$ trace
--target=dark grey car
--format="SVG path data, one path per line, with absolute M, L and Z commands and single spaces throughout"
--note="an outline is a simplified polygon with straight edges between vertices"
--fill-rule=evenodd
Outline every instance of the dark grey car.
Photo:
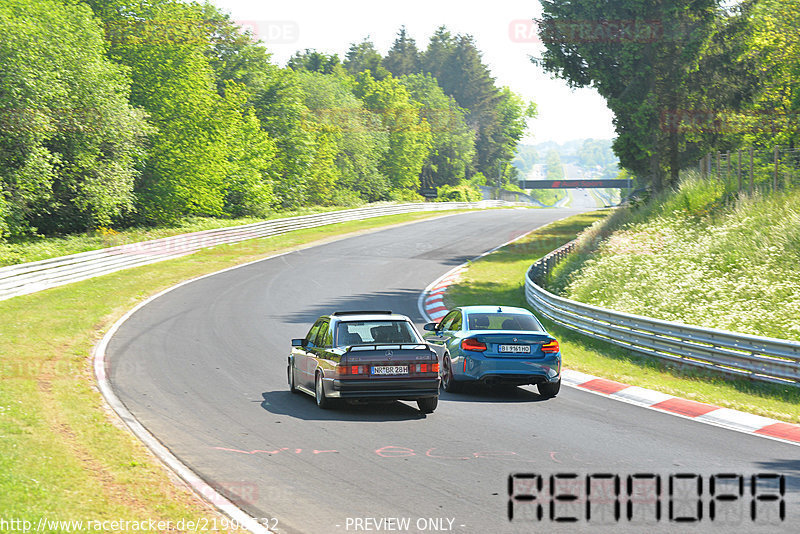
M 356 312 L 337 312 L 320 317 L 311 328 L 305 338 L 292 340 L 292 349 L 288 359 L 288 381 L 291 392 L 302 391 L 315 397 L 318 407 L 327 408 L 335 398 L 356 401 L 383 400 L 401 400 L 416 401 L 421 412 L 430 414 L 437 407 L 440 379 L 437 355 L 421 337 L 408 317 L 390 312 L 360 311 Z

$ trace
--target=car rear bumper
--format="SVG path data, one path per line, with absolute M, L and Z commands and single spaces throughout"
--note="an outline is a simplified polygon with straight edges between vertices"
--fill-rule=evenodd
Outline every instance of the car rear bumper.
M 554 383 L 560 379 L 560 357 L 536 361 L 526 361 L 515 359 L 477 358 L 467 357 L 465 373 L 462 366 L 454 377 L 458 380 L 477 381 L 489 384 L 512 384 L 516 385 L 535 384 L 547 382 Z M 454 367 L 459 364 L 463 366 L 464 361 L 454 362 Z
M 436 378 L 401 379 L 381 379 L 377 380 L 367 379 L 359 379 L 347 380 L 327 378 L 323 379 L 326 396 L 333 398 L 356 399 L 413 400 L 438 396 L 440 380 L 437 376 Z

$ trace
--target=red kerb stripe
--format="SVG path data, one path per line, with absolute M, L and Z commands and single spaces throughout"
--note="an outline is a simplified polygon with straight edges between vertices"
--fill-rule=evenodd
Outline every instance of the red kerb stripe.
M 800 426 L 787 423 L 776 423 L 764 427 L 755 431 L 755 433 L 769 436 L 800 443 Z
M 607 394 L 612 394 L 629 387 L 628 385 L 604 379 L 595 379 L 579 385 L 583 388 Z
M 676 413 L 690 417 L 697 417 L 718 409 L 718 407 L 694 401 L 677 398 L 672 398 L 652 405 L 653 408 L 657 408 L 666 411 Z

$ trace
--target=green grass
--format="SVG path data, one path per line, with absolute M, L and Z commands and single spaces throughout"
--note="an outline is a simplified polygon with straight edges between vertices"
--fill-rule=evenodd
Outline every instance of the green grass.
M 228 219 L 205 217 L 189 217 L 174 225 L 150 227 L 133 227 L 118 231 L 112 229 L 100 228 L 89 232 L 59 237 L 49 237 L 41 236 L 18 238 L 6 242 L 0 241 L 0 267 L 15 264 L 46 259 L 118 245 L 155 239 L 193 232 L 248 224 L 281 218 L 347 209 L 343 207 L 316 207 L 298 210 L 277 212 L 265 218 L 244 218 Z
M 676 366 L 663 361 L 648 357 L 587 337 L 545 321 L 546 327 L 560 340 L 565 367 L 571 369 L 633 385 L 644 387 L 685 398 L 800 424 L 800 388 L 767 384 L 745 380 L 736 380 L 700 370 Z M 448 288 L 445 299 L 447 307 L 482 304 L 528 307 L 524 295 L 524 278 L 527 270 L 534 261 L 556 247 L 572 239 L 587 226 L 604 221 L 607 211 L 580 215 L 550 225 L 471 264 L 460 282 Z
M 797 275 L 800 262 L 800 191 L 762 196 L 720 197 L 720 184 L 689 180 L 677 191 L 640 210 L 624 210 L 615 215 L 616 224 L 606 229 L 603 241 L 558 269 L 552 287 L 570 299 L 625 312 L 712 328 L 783 339 L 800 340 L 800 280 Z
M 119 317 L 146 297 L 184 280 L 311 243 L 377 227 L 440 216 L 449 212 L 422 212 L 355 221 L 207 249 L 185 257 L 125 271 L 0 302 L 0 492 L 0 518 L 37 521 L 42 517 L 65 520 L 194 520 L 213 517 L 215 513 L 182 486 L 174 484 L 172 477 L 128 431 L 108 412 L 95 386 L 90 355 L 93 346 Z

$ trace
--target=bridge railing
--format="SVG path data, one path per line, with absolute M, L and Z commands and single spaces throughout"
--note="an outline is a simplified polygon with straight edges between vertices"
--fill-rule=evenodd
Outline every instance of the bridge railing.
M 800 343 L 796 342 L 693 326 L 610 310 L 567 299 L 550 293 L 542 287 L 556 264 L 576 247 L 573 241 L 553 251 L 532 265 L 525 276 L 525 292 L 528 303 L 543 316 L 556 323 L 585 335 L 654 357 L 674 362 L 768 382 L 800 386 Z

